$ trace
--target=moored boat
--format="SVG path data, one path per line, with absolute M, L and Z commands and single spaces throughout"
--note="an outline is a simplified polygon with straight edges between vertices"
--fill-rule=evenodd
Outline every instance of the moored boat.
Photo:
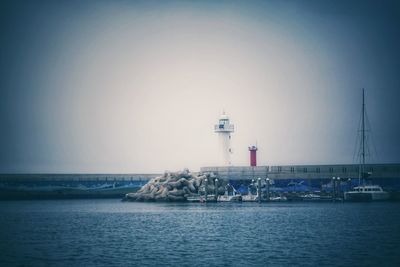
M 288 201 L 287 197 L 285 196 L 271 196 L 269 199 L 269 201 L 274 202 Z
M 321 196 L 313 193 L 308 193 L 310 194 L 307 194 L 300 196 L 303 201 L 317 201 L 321 200 Z
M 217 201 L 220 202 L 241 202 L 242 200 L 242 196 L 240 195 L 230 195 L 232 196 L 226 195 L 225 194 L 223 195 L 218 196 L 218 197 Z
M 243 195 L 242 197 L 242 201 L 245 202 L 254 202 L 258 201 L 258 196 L 256 195 L 254 195 L 250 193 L 246 195 Z
M 366 185 L 364 186 L 360 186 L 354 187 L 354 189 L 350 191 L 344 193 L 344 199 L 347 201 L 371 201 L 388 200 L 390 196 L 388 192 L 384 191 L 381 186 L 377 185 Z
M 242 196 L 234 187 L 229 184 L 228 184 L 225 189 L 225 191 L 224 195 L 219 195 L 217 199 L 218 202 L 241 202 L 242 200 Z
M 377 185 L 365 185 L 365 181 L 368 176 L 372 174 L 372 172 L 366 172 L 365 166 L 366 160 L 366 155 L 368 150 L 367 143 L 366 132 L 371 132 L 368 130 L 366 130 L 366 124 L 368 124 L 368 120 L 366 115 L 365 100 L 365 92 L 363 88 L 362 95 L 362 104 L 361 123 L 359 133 L 361 134 L 359 150 L 360 161 L 359 174 L 359 180 L 358 185 L 351 190 L 344 193 L 344 200 L 349 201 L 364 201 L 389 200 L 389 193 L 384 191 L 381 186 Z
M 204 202 L 204 196 L 196 195 L 192 195 L 194 196 L 189 196 L 185 199 L 189 202 Z

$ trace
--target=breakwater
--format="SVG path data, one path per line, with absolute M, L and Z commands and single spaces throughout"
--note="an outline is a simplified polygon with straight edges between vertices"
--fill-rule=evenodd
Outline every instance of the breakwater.
M 254 180 L 260 178 L 264 181 L 268 178 L 271 195 L 278 194 L 295 195 L 299 193 L 318 192 L 329 195 L 335 190 L 340 194 L 359 184 L 358 176 L 359 166 L 355 164 L 345 165 L 295 165 L 273 166 L 259 166 L 255 167 L 243 166 L 219 167 L 202 167 L 199 172 L 206 173 L 213 173 L 221 181 L 229 182 L 240 194 L 247 194 Z M 133 193 L 137 191 L 149 181 L 162 174 L 0 174 L 0 199 L 26 199 L 49 198 L 122 198 L 128 193 Z M 394 199 L 400 200 L 400 164 L 366 164 L 366 170 L 368 174 L 367 183 L 380 185 L 384 190 L 389 192 Z
M 19 199 L 51 199 L 84 198 L 121 198 L 126 194 L 130 192 L 135 192 L 145 184 L 152 178 L 158 176 L 158 174 L 0 174 L 0 200 Z
M 125 200 L 132 201 L 186 201 L 191 197 L 199 197 L 199 194 L 202 190 L 207 200 L 208 192 L 214 193 L 214 198 L 220 194 L 224 194 L 227 181 L 221 180 L 220 182 L 217 177 L 212 173 L 192 173 L 187 169 L 179 172 L 165 172 L 164 175 L 151 179 L 148 183 L 135 193 L 130 193 L 125 196 Z

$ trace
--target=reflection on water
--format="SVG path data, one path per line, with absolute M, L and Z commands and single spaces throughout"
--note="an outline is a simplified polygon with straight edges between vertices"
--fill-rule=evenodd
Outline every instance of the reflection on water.
M 115 200 L 50 200 L 46 201 L 8 201 L 0 202 L 0 262 L 6 265 L 42 266 L 47 265 L 56 266 L 83 265 L 87 266 L 108 265 L 168 265 L 172 266 L 245 265 L 283 265 L 374 266 L 378 265 L 400 266 L 400 257 L 397 253 L 400 246 L 400 203 L 210 203 L 206 204 L 172 203 L 134 203 Z

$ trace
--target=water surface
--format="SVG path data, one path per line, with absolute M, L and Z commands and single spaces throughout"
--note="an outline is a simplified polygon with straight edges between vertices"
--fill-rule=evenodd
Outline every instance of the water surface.
M 400 203 L 215 203 L 201 204 L 179 203 L 137 203 L 123 202 L 113 199 L 106 200 L 57 200 L 35 201 L 0 201 L 0 266 L 7 266 L 152 266 L 156 265 L 171 266 L 263 266 L 267 265 L 280 266 L 296 265 L 311 266 L 400 266 Z

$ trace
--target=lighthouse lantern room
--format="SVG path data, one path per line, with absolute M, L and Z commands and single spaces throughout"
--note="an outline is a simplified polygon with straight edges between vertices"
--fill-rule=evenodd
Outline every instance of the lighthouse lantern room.
M 214 128 L 215 133 L 217 133 L 219 138 L 220 152 L 220 159 L 221 163 L 223 166 L 227 166 L 231 165 L 231 157 L 230 157 L 232 153 L 231 142 L 231 135 L 234 131 L 234 125 L 230 123 L 230 120 L 228 116 L 227 116 L 224 111 L 220 118 L 218 124 L 215 125 Z

